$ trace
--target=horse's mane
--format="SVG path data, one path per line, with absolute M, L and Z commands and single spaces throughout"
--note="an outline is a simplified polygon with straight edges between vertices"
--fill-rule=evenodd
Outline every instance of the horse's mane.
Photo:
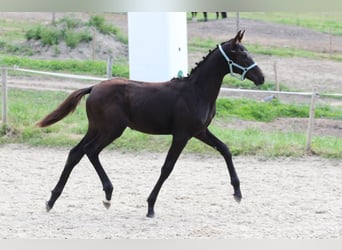
M 171 81 L 175 81 L 185 79 L 189 79 L 207 59 L 210 55 L 214 53 L 218 48 L 218 45 L 215 45 L 217 46 L 213 49 L 214 50 L 210 49 L 207 55 L 202 58 L 202 60 L 196 63 L 195 62 L 195 67 L 191 69 L 190 73 L 186 74 L 188 75 L 184 77 L 175 77 L 171 79 Z M 230 43 L 233 39 L 230 40 L 225 42 L 222 42 L 221 45 L 222 46 L 227 43 Z
M 191 69 L 190 74 L 189 72 L 187 77 L 190 78 L 192 74 L 196 72 L 199 67 L 206 61 L 208 57 L 212 54 L 218 49 L 218 45 L 216 45 L 216 47 L 212 50 L 210 49 L 207 55 L 203 57 L 203 59 L 199 62 L 197 62 L 195 67 Z M 226 42 L 222 42 L 221 45 L 222 46 L 227 43 L 231 42 L 232 40 L 232 39 Z
M 210 49 L 207 55 L 203 57 L 201 61 L 197 62 L 195 67 L 191 69 L 190 73 L 188 75 L 189 78 L 193 73 L 197 72 L 196 71 L 207 59 L 217 48 L 217 45 L 216 48 L 213 50 Z

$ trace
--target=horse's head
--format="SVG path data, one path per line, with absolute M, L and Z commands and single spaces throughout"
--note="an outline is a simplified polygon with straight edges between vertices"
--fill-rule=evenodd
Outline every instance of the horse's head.
M 227 42 L 222 44 L 218 46 L 221 53 L 223 57 L 227 60 L 229 68 L 229 73 L 234 77 L 236 77 L 242 80 L 246 78 L 252 81 L 257 85 L 264 84 L 264 76 L 261 70 L 254 61 L 250 55 L 247 50 L 241 43 L 244 33 L 240 30 L 235 37 Z M 238 76 L 234 73 L 240 74 L 242 76 Z

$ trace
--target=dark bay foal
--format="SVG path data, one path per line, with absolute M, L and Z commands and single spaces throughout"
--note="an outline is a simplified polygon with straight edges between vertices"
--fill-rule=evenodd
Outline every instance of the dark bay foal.
M 239 31 L 234 38 L 219 45 L 205 57 L 191 72 L 188 77 L 180 78 L 175 78 L 167 82 L 155 83 L 141 82 L 120 78 L 116 78 L 102 82 L 91 87 L 77 90 L 68 96 L 66 100 L 55 110 L 36 124 L 40 127 L 45 127 L 58 122 L 74 110 L 83 96 L 89 94 L 85 104 L 89 123 L 87 132 L 81 141 L 70 151 L 59 181 L 53 190 L 50 198 L 46 205 L 47 212 L 52 209 L 56 201 L 61 194 L 71 172 L 85 154 L 88 157 L 95 169 L 102 183 L 106 199 L 104 203 L 105 207 L 109 208 L 113 190 L 113 186 L 99 160 L 99 153 L 109 144 L 119 137 L 127 127 L 144 133 L 157 134 L 171 134 L 173 139 L 165 161 L 162 167 L 160 176 L 147 200 L 148 204 L 147 217 L 154 217 L 154 206 L 161 187 L 172 171 L 179 156 L 189 140 L 194 137 L 219 151 L 224 158 L 228 168 L 231 183 L 234 189 L 234 198 L 239 202 L 242 197 L 239 180 L 234 167 L 231 154 L 227 146 L 207 129 L 215 114 L 215 106 L 223 78 L 228 73 L 243 80 L 247 78 L 257 85 L 264 83 L 264 75 L 241 43 L 244 33 Z

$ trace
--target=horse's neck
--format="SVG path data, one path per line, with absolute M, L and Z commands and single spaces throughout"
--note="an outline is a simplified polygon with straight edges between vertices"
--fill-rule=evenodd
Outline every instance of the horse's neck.
M 198 67 L 194 73 L 193 80 L 194 80 L 194 84 L 200 94 L 204 98 L 209 101 L 215 101 L 219 93 L 224 76 L 228 73 L 228 68 L 226 62 L 220 53 L 216 50 L 205 59 Z

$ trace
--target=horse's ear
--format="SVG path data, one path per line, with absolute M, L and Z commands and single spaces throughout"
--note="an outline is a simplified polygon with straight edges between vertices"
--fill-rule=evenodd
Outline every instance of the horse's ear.
M 241 41 L 244 35 L 245 31 L 242 31 L 240 29 L 233 40 L 233 46 L 234 46 L 239 43 L 241 43 Z
M 243 38 L 245 31 L 246 30 L 243 30 L 240 35 L 239 43 L 240 42 L 241 42 Z

